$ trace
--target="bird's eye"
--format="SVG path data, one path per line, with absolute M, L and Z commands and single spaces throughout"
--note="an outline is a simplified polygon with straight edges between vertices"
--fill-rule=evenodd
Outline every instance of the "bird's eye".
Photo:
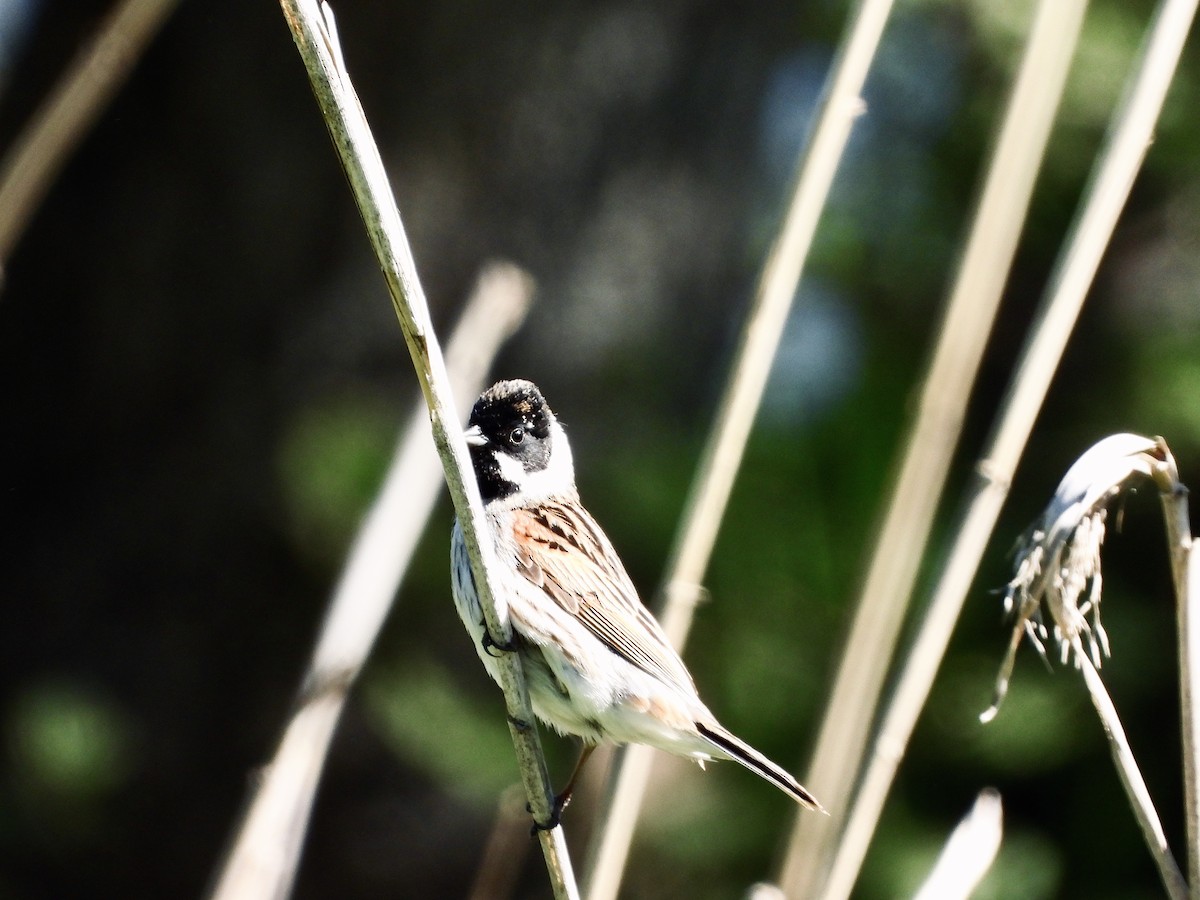
M 522 443 L 525 437 L 525 430 L 521 427 L 516 427 L 510 433 L 509 438 L 509 442 L 514 445 L 518 445 Z

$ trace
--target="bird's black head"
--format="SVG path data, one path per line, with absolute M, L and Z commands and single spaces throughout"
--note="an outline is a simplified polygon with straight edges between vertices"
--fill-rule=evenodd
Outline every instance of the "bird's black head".
M 570 452 L 560 426 L 537 386 L 523 379 L 498 382 L 483 393 L 473 407 L 466 434 L 482 498 L 486 503 L 496 500 L 533 500 L 573 488 L 573 471 Z

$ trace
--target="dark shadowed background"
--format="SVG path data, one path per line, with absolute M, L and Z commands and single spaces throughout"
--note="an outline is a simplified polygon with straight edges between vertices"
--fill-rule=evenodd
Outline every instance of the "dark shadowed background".
M 406 349 L 288 30 L 275 3 L 185 0 L 60 177 L 6 268 L 0 301 L 0 898 L 199 896 L 210 880 L 255 769 L 271 755 L 345 549 L 417 394 Z M 582 492 L 647 595 L 656 583 L 847 7 L 837 2 L 416 3 L 346 0 L 335 5 L 348 64 L 387 162 L 437 326 L 446 334 L 484 261 L 503 256 L 529 268 L 540 288 L 525 328 L 502 353 L 495 374 L 536 380 L 571 431 Z M 719 543 L 687 656 L 704 696 L 726 724 L 782 763 L 803 771 L 940 306 L 1027 23 L 1030 4 L 899 3 L 864 93 L 867 104 L 843 161 Z M 1191 486 L 1200 485 L 1200 124 L 1193 40 L 1131 201 L 1064 362 L 866 864 L 861 897 L 905 896 L 980 787 L 998 786 L 1006 802 L 1006 843 L 983 897 L 1156 897 L 1161 891 L 1078 678 L 1023 651 L 1010 697 L 995 724 L 978 725 L 1008 635 L 994 590 L 1008 579 L 1006 553 L 1075 456 L 1104 434 L 1128 429 L 1167 437 Z M 499 790 L 516 779 L 501 706 L 451 608 L 446 577 L 451 507 L 444 499 L 336 739 L 296 887 L 297 898 L 461 897 L 472 880 Z M 995 410 L 1151 6 L 1100 0 L 1093 7 L 949 488 L 938 547 Z M 1183 858 L 1172 605 L 1157 500 L 1143 489 L 1106 552 L 1106 619 L 1114 654 L 1104 671 L 1179 858 Z M 727 765 L 662 769 L 671 791 L 651 795 L 624 893 L 630 897 L 730 897 L 773 871 L 793 809 L 771 788 Z M 0 0 L 0 144 L 6 147 L 107 8 L 106 3 Z M 548 896 L 537 852 L 525 866 L 520 896 Z M 574 749 L 550 739 L 551 765 L 561 780 Z

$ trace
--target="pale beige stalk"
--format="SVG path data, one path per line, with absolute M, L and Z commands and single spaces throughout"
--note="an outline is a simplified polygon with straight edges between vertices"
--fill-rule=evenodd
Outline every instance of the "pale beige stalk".
M 65 162 L 137 62 L 142 53 L 177 4 L 179 0 L 123 0 L 114 6 L 6 153 L 0 168 L 0 277 L 24 229 Z
M 798 169 L 793 193 L 780 233 L 766 260 L 717 416 L 691 489 L 664 580 L 661 624 L 677 649 L 683 649 L 714 544 L 787 317 L 821 213 L 855 118 L 862 112 L 861 89 L 892 5 L 892 0 L 865 0 L 851 19 L 826 89 L 826 94 L 809 143 Z M 628 747 L 617 759 L 608 800 L 589 857 L 584 889 L 589 900 L 612 900 L 617 894 L 648 779 L 653 752 L 649 747 Z
M 432 446 L 428 416 L 422 403 L 402 434 L 381 489 L 363 521 L 334 592 L 295 707 L 273 758 L 260 772 L 251 798 L 211 895 L 213 899 L 262 898 L 282 900 L 290 894 L 313 801 L 333 733 L 352 686 L 373 645 L 442 488 L 441 464 Z M 470 400 L 480 391 L 494 355 L 524 317 L 533 284 L 523 272 L 509 265 L 495 265 L 485 270 L 449 343 L 447 362 L 455 395 Z M 466 403 L 458 411 L 466 416 Z
M 1064 86 L 1070 59 L 1082 22 L 1086 0 L 1043 0 L 1038 9 L 998 137 L 931 363 L 923 384 L 920 402 L 844 649 L 805 784 L 827 804 L 829 818 L 798 816 L 779 881 L 790 896 L 807 897 L 823 883 L 844 823 L 855 780 L 861 771 L 870 728 L 876 717 L 882 690 L 961 429 L 965 411 L 1000 300 Z
M 502 642 L 509 640 L 512 632 L 497 616 L 490 572 L 497 568 L 490 542 L 478 539 L 487 529 L 481 501 L 436 336 L 408 242 L 377 147 L 345 68 L 328 4 L 318 7 L 315 0 L 280 0 L 283 11 L 298 48 L 383 273 L 430 415 L 435 441 L 472 565 L 472 570 L 489 631 Z M 549 822 L 553 805 L 553 793 L 518 654 L 505 652 L 498 660 L 510 729 L 521 775 L 533 815 L 538 822 Z M 579 896 L 561 827 L 538 832 L 555 898 L 573 898 Z
M 1076 650 L 1075 658 L 1082 672 L 1088 692 L 1106 735 L 1115 766 L 1143 835 L 1154 859 L 1167 894 L 1173 900 L 1186 900 L 1189 896 L 1188 886 L 1168 846 L 1165 833 L 1112 701 L 1092 661 L 1081 647 Z
M 1200 778 L 1200 719 L 1195 705 L 1200 701 L 1200 567 L 1192 565 L 1195 545 L 1191 532 L 1188 505 L 1188 489 L 1179 480 L 1176 462 L 1165 442 L 1160 437 L 1158 443 L 1163 462 L 1154 468 L 1152 473 L 1160 492 L 1170 553 L 1177 607 L 1177 633 L 1180 675 L 1181 722 L 1184 786 L 1184 815 L 1187 849 L 1189 896 L 1194 900 L 1200 897 L 1200 799 L 1197 795 Z
M 1076 219 L 1046 291 L 1030 337 L 979 469 L 981 478 L 963 518 L 952 533 L 956 536 L 946 563 L 938 577 L 930 606 L 902 669 L 847 822 L 823 897 L 846 898 L 853 886 L 896 771 L 925 700 L 1007 492 L 1017 464 L 1079 312 L 1147 148 L 1195 12 L 1196 0 L 1166 0 L 1158 6 L 1125 95 L 1115 113 Z

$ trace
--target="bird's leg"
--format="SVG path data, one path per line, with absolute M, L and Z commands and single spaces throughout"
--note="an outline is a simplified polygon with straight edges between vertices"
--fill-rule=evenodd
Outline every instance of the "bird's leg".
M 539 831 L 546 831 L 551 830 L 560 824 L 562 813 L 570 802 L 575 786 L 584 765 L 595 749 L 595 744 L 585 743 L 571 775 L 564 789 L 555 796 L 549 821 L 543 824 L 535 821 L 531 830 L 531 834 L 535 834 Z M 527 805 L 527 812 L 531 810 Z
M 502 652 L 514 652 L 517 648 L 517 640 L 515 634 L 509 641 L 502 643 L 494 638 L 487 626 L 486 618 L 480 623 L 484 630 L 481 640 L 481 646 L 484 653 L 497 659 L 499 654 L 491 652 L 493 648 Z
M 573 771 L 565 787 L 555 798 L 555 809 L 560 815 L 569 803 L 575 787 L 584 765 L 596 748 L 596 744 L 584 743 Z

